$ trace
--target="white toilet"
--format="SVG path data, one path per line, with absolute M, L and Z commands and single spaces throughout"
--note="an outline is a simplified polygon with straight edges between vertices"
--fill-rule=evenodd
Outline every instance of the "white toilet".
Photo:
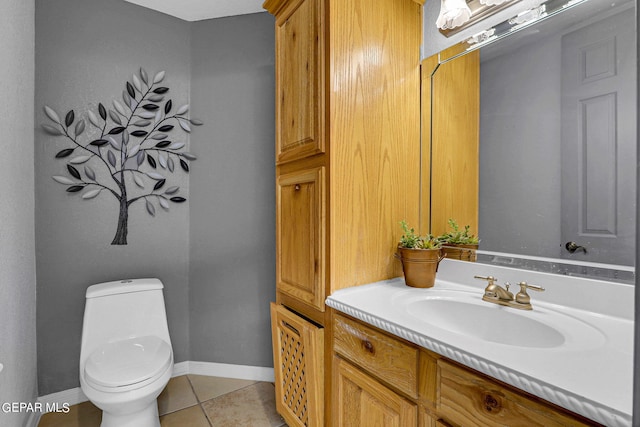
M 173 353 L 168 329 L 161 281 L 157 279 L 137 279 L 104 283 L 91 286 L 87 289 L 80 358 L 80 379 L 81 387 L 87 398 L 103 411 L 101 427 L 160 427 L 157 405 L 157 398 L 168 382 L 173 372 Z

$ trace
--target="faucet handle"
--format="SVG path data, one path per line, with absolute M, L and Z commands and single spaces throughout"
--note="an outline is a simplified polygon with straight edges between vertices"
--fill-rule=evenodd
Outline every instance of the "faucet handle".
M 517 284 L 521 287 L 521 291 L 525 292 L 526 294 L 526 289 L 530 289 L 538 292 L 545 291 L 545 288 L 542 287 L 537 285 L 528 284 L 528 283 L 524 281 Z
M 495 284 L 495 283 L 498 279 L 492 276 L 483 276 L 475 275 L 474 278 L 488 281 L 488 285 L 490 286 Z
M 527 292 L 527 289 L 529 289 L 540 292 L 546 290 L 543 287 L 535 285 L 527 284 L 529 283 L 523 281 L 518 284 L 520 287 L 520 291 L 517 293 L 515 298 L 516 302 L 523 304 L 530 304 L 530 297 Z

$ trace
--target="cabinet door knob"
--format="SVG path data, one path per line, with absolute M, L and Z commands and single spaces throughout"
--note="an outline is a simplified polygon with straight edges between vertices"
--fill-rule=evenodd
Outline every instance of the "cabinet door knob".
M 301 188 L 300 184 L 295 184 L 294 189 L 295 191 L 299 191 Z

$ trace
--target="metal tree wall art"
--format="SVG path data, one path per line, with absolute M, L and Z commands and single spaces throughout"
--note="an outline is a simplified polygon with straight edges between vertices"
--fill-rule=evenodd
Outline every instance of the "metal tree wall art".
M 102 103 L 98 104 L 97 111 L 87 110 L 87 121 L 98 130 L 85 133 L 86 121 L 82 118 L 77 119 L 74 110 L 70 110 L 62 119 L 52 107 L 44 106 L 45 113 L 53 124 L 42 124 L 43 128 L 48 134 L 65 138 L 70 146 L 58 152 L 55 157 L 66 161 L 65 175 L 52 176 L 55 181 L 66 186 L 66 192 L 80 195 L 83 200 L 95 199 L 103 193 L 112 196 L 119 204 L 119 217 L 112 245 L 127 245 L 129 207 L 134 203 L 144 201 L 147 213 L 153 217 L 156 213 L 156 204 L 168 211 L 171 203 L 182 203 L 187 200 L 178 194 L 181 189 L 177 186 L 167 186 L 166 181 L 178 168 L 188 174 L 191 161 L 196 160 L 196 156 L 183 150 L 187 144 L 178 140 L 178 131 L 191 132 L 191 126 L 203 124 L 198 120 L 190 119 L 187 115 L 190 106 L 184 105 L 174 110 L 172 100 L 166 99 L 169 88 L 161 85 L 165 76 L 164 70 L 159 72 L 151 79 L 142 67 L 126 84 L 122 96 L 122 102 L 113 99 L 112 108 L 107 109 Z M 84 135 L 84 143 L 80 138 Z

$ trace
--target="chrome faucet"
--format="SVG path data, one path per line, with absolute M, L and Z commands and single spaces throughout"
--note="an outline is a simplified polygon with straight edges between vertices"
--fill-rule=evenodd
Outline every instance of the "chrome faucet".
M 520 282 L 518 285 L 520 286 L 520 290 L 514 297 L 513 293 L 509 291 L 510 284 L 507 282 L 504 288 L 497 284 L 496 285 L 497 278 L 490 276 L 474 276 L 474 278 L 488 281 L 482 300 L 505 306 L 526 310 L 532 310 L 532 306 L 530 302 L 530 297 L 527 292 L 527 289 L 538 291 L 544 291 L 544 288 L 536 285 L 532 285 L 525 282 Z

